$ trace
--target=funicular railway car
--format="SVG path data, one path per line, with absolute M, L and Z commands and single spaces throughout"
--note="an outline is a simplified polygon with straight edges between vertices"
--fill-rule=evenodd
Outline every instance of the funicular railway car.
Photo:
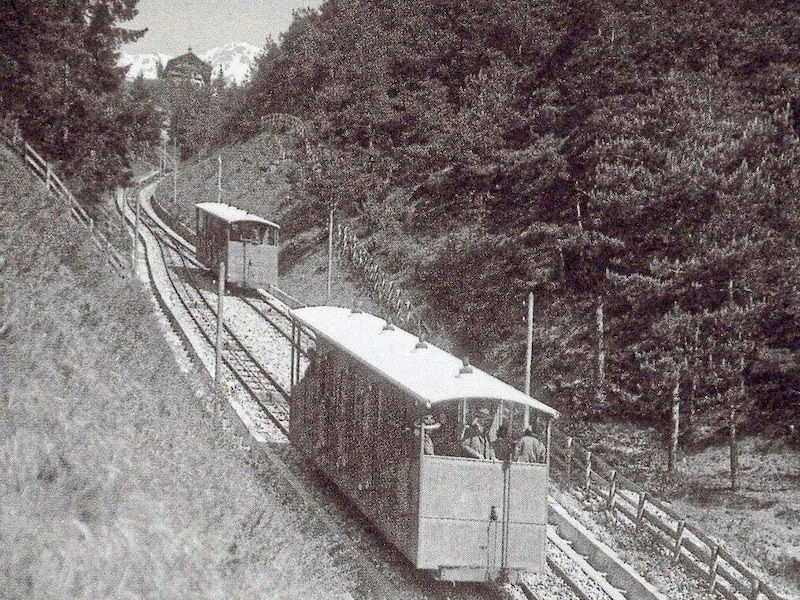
M 216 275 L 220 263 L 225 262 L 226 282 L 244 288 L 267 288 L 278 283 L 278 250 L 280 227 L 274 223 L 235 207 L 223 203 L 208 202 L 196 204 L 196 246 L 197 258 Z
M 557 411 L 476 368 L 464 364 L 454 356 L 373 315 L 338 307 L 321 306 L 293 309 L 294 331 L 290 412 L 290 439 L 418 569 L 430 570 L 436 578 L 452 581 L 516 580 L 521 572 L 541 572 L 545 567 L 550 425 Z M 488 439 L 502 422 L 513 438 L 521 435 L 522 417 L 526 412 L 535 420 L 543 454 L 536 463 L 468 457 L 463 448 L 464 430 L 479 415 L 488 415 Z M 317 339 L 307 364 L 298 351 L 301 330 L 310 329 Z

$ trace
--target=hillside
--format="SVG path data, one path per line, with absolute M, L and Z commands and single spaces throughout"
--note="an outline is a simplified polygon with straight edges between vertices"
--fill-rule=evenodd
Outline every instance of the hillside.
M 48 198 L 4 148 L 0 152 L 0 462 L 0 587 L 7 598 L 145 597 L 150 598 L 254 598 L 271 589 L 275 597 L 298 598 L 325 597 L 348 584 L 330 569 L 332 559 L 317 534 L 309 531 L 303 514 L 282 503 L 272 483 L 276 473 L 249 465 L 236 440 L 222 436 L 202 413 L 208 380 L 196 372 L 180 373 L 146 291 L 104 268 L 84 230 L 73 223 L 64 208 Z
M 457 353 L 522 388 L 525 360 L 525 301 L 534 293 L 533 387 L 535 395 L 562 411 L 559 427 L 579 433 L 582 440 L 659 493 L 677 500 L 706 531 L 720 532 L 737 552 L 790 579 L 797 573 L 798 427 L 800 420 L 800 213 L 796 175 L 800 170 L 800 6 L 795 3 L 706 0 L 679 7 L 669 0 L 626 1 L 442 2 L 337 0 L 298 15 L 279 46 L 266 49 L 251 83 L 223 122 L 225 198 L 285 223 L 284 273 L 320 286 L 325 221 L 330 207 L 369 248 L 387 274 L 416 302 Z M 306 139 L 280 142 L 287 156 L 284 172 L 272 171 L 267 126 L 273 113 L 290 113 L 306 121 Z M 219 141 L 197 150 L 203 160 L 183 165 L 186 200 L 199 182 L 213 200 Z M 733 432 L 739 453 L 739 489 L 731 491 L 727 441 Z M 282 175 L 288 185 L 279 202 L 261 202 Z M 302 270 L 305 255 L 316 256 L 316 268 Z
M 387 272 L 428 306 L 428 317 L 451 333 L 455 348 L 476 362 L 497 365 L 504 375 L 521 385 L 525 353 L 524 304 L 529 290 L 535 293 L 534 379 L 542 383 L 539 396 L 577 416 L 639 418 L 667 427 L 673 403 L 678 402 L 685 441 L 699 441 L 726 426 L 732 409 L 740 431 L 790 425 L 800 414 L 800 288 L 800 219 L 796 175 L 800 169 L 799 6 L 795 3 L 704 0 L 678 10 L 667 0 L 631 4 L 622 0 L 596 0 L 587 6 L 572 2 L 476 2 L 393 0 L 378 8 L 361 0 L 339 0 L 298 16 L 279 47 L 265 52 L 239 106 L 224 127 L 230 136 L 250 137 L 269 113 L 290 113 L 306 119 L 315 165 L 301 182 L 303 210 L 323 215 L 332 204 L 378 254 Z

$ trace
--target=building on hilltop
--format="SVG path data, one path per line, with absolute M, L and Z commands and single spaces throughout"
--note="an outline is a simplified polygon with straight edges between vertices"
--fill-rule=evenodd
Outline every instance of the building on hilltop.
M 192 52 L 190 47 L 187 53 L 172 59 L 168 61 L 164 69 L 162 77 L 165 79 L 177 82 L 188 82 L 202 87 L 210 84 L 213 67 L 205 62 Z

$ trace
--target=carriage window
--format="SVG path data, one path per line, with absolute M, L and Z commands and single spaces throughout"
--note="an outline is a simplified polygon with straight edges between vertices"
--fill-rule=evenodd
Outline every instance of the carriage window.
M 261 244 L 264 237 L 264 230 L 259 224 L 243 222 L 239 222 L 231 224 L 231 241 L 236 241 L 257 244 Z

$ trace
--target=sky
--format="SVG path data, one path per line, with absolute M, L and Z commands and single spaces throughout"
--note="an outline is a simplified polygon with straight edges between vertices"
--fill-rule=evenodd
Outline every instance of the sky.
M 286 30 L 291 23 L 293 10 L 310 7 L 317 8 L 322 4 L 322 0 L 139 0 L 137 7 L 139 13 L 135 19 L 119 24 L 128 29 L 150 29 L 137 43 L 123 45 L 121 51 L 129 53 L 160 53 L 178 55 L 185 53 L 190 46 L 196 54 L 230 42 L 247 42 L 262 48 L 269 34 L 277 42 L 280 33 Z

